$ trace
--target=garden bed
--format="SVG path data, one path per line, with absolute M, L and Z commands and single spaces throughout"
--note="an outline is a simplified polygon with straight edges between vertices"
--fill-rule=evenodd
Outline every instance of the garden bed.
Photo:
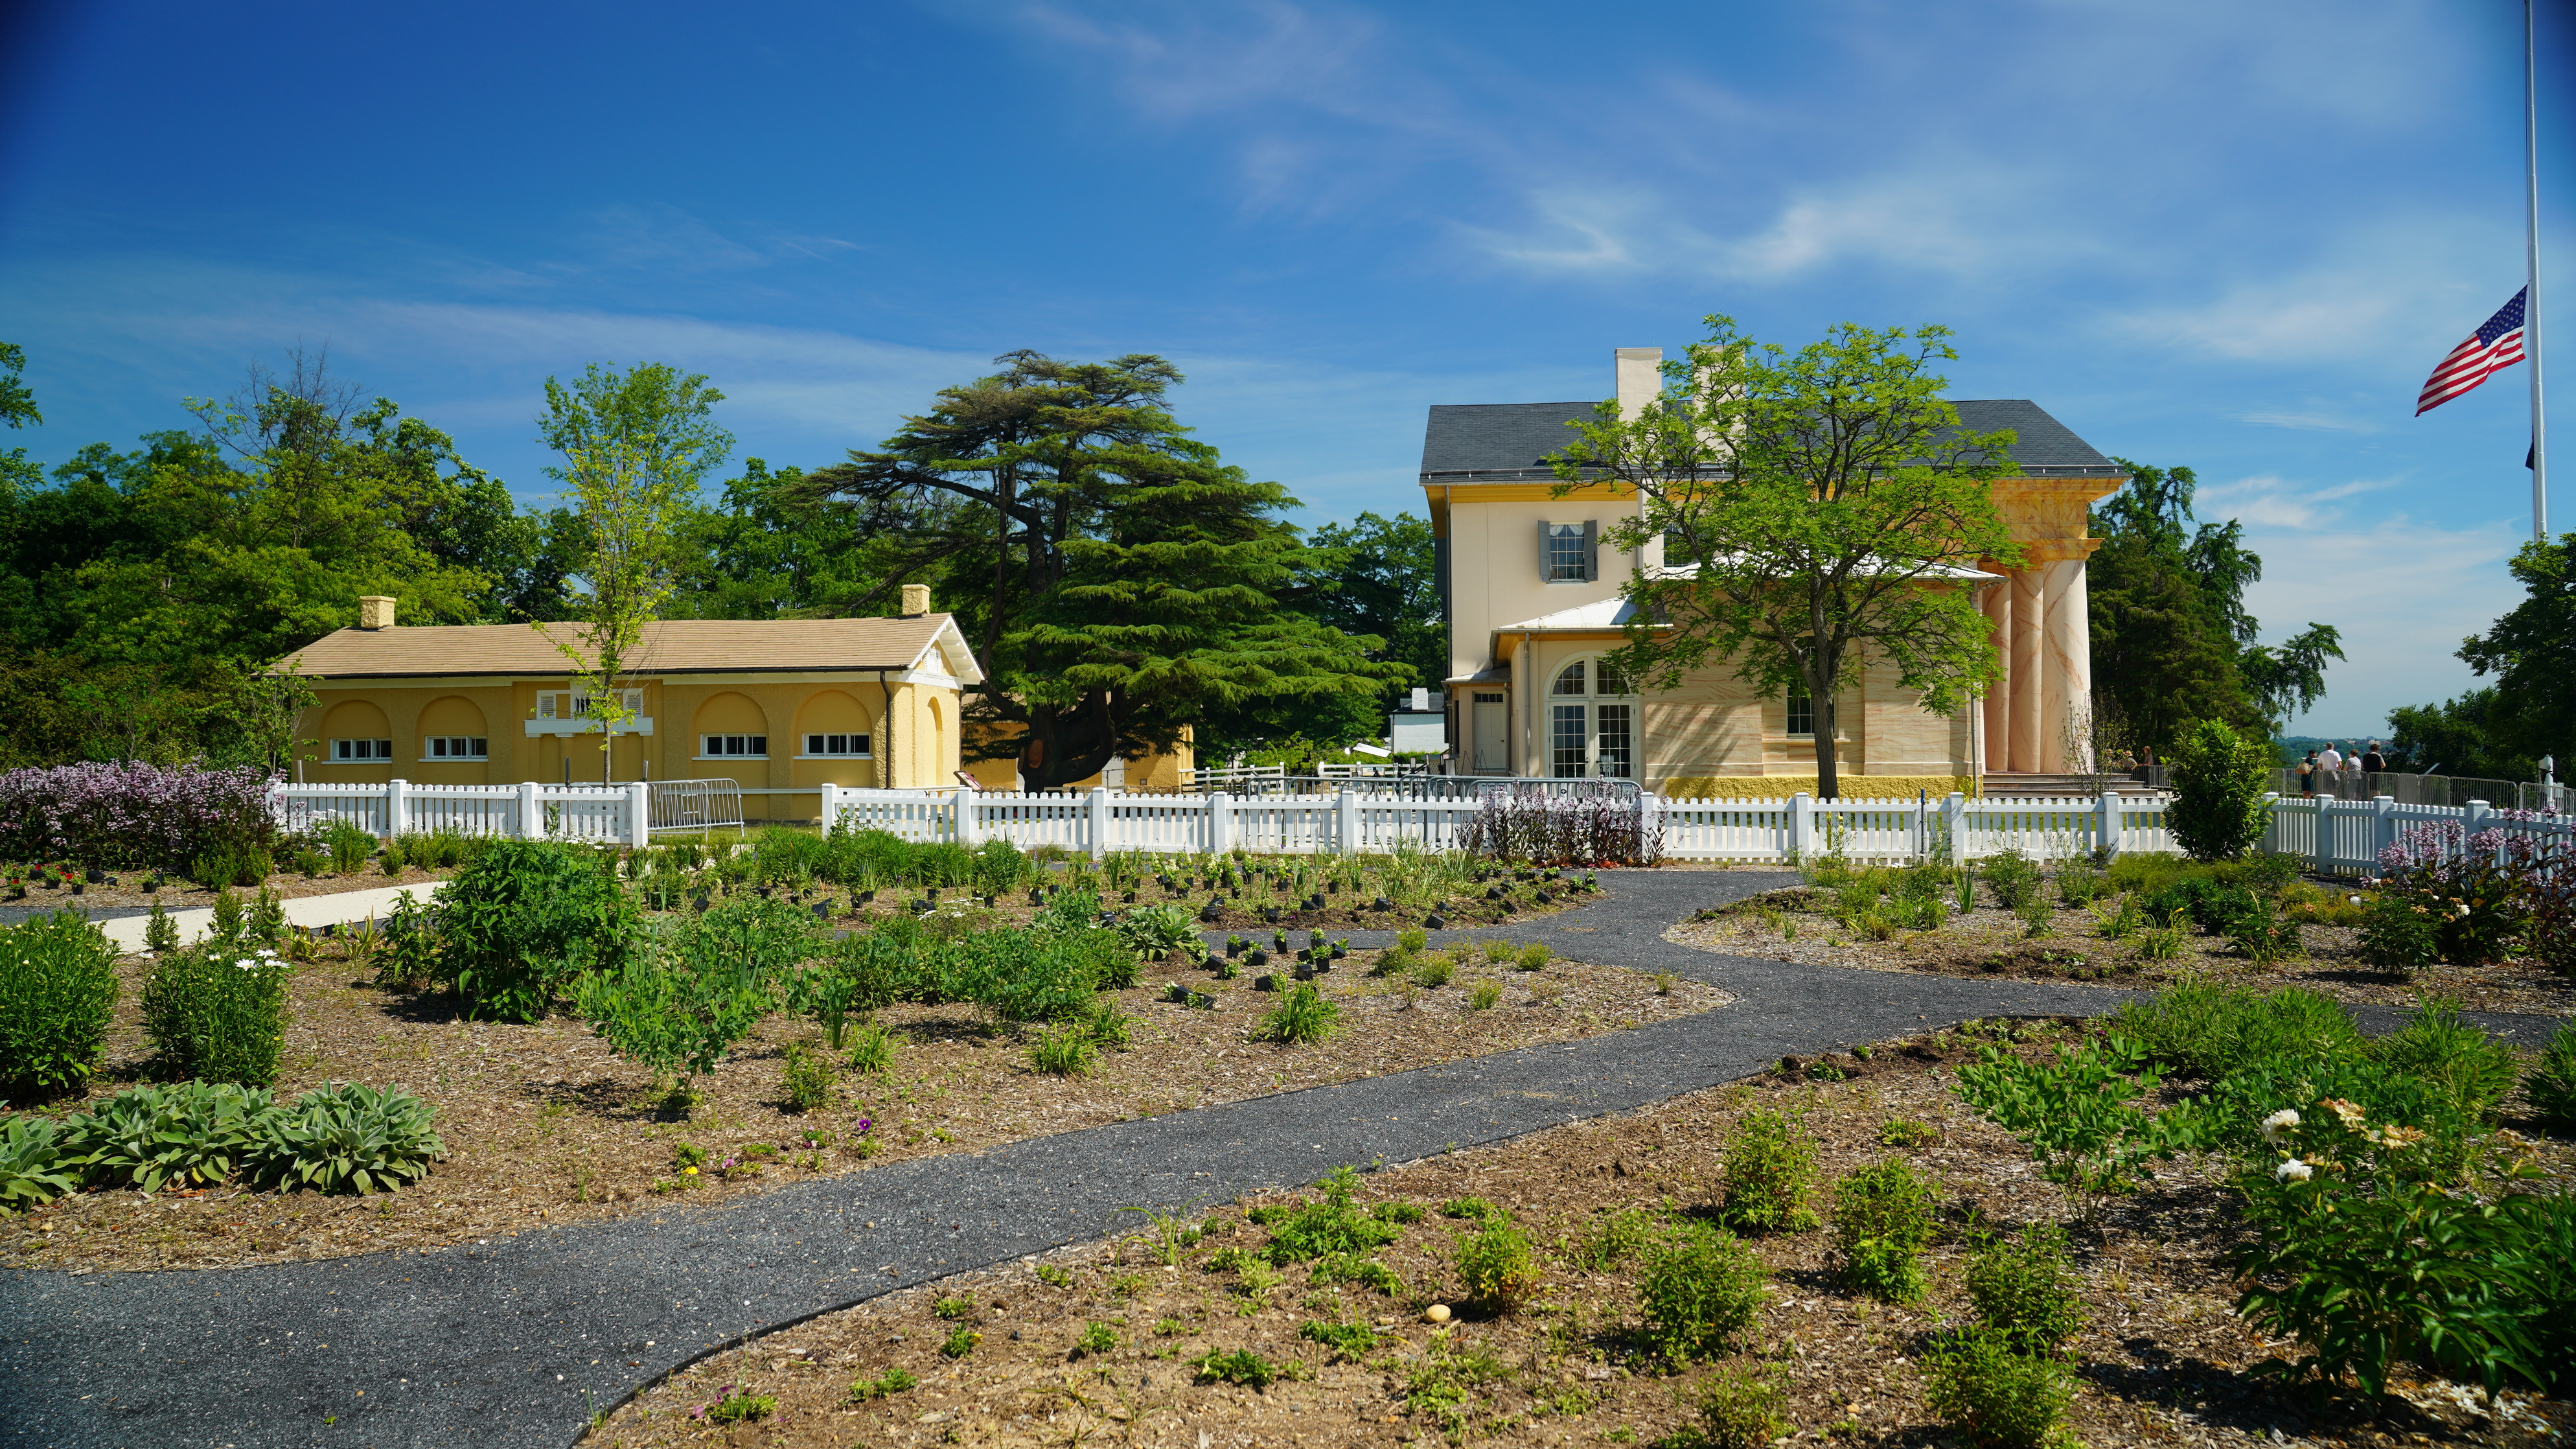
M 1708 911 L 1665 932 L 1668 940 L 1712 952 L 1828 966 L 1960 976 L 2095 981 L 2105 985 L 2152 989 L 2192 974 L 2215 974 L 2260 990 L 2299 985 L 2356 1005 L 2412 1006 L 2420 993 L 2449 997 L 2470 1010 L 2559 1015 L 2576 1014 L 2576 981 L 2520 960 L 2476 967 L 2442 963 L 2403 973 L 2384 972 L 2363 960 L 2356 928 L 2313 922 L 2300 926 L 2303 954 L 2265 964 L 2246 959 L 2227 939 L 2183 927 L 2170 958 L 2154 959 L 2137 936 L 2109 940 L 2100 934 L 2105 917 L 2094 910 L 2056 907 L 2048 915 L 2049 934 L 2033 938 L 2025 918 L 1983 900 L 1972 913 L 1948 916 L 1938 930 L 1895 929 L 1885 940 L 1843 924 L 1832 892 L 1804 886 L 1781 889 Z
M 787 1046 L 817 1038 L 813 1021 L 773 1014 L 721 1066 L 684 1120 L 657 1107 L 654 1073 L 618 1057 L 580 1021 L 559 1016 L 527 1026 L 457 1020 L 448 996 L 382 989 L 342 958 L 343 942 L 313 942 L 293 973 L 279 1099 L 335 1079 L 405 1087 L 432 1105 L 447 1152 L 425 1181 L 394 1194 L 361 1198 L 246 1192 L 231 1183 L 195 1192 L 80 1194 L 0 1223 L 0 1251 L 13 1266 L 84 1271 L 226 1266 L 452 1243 L 548 1224 L 635 1211 L 688 1183 L 687 1200 L 703 1203 L 886 1162 L 961 1150 L 1597 1034 L 1723 1005 L 1720 991 L 1613 967 L 1558 961 L 1535 970 L 1481 959 L 1459 963 L 1446 986 L 1363 974 L 1380 953 L 1359 950 L 1315 983 L 1340 1010 L 1340 1028 L 1320 1045 L 1286 1046 L 1252 1039 L 1256 1022 L 1282 998 L 1252 989 L 1259 967 L 1223 982 L 1209 968 L 1148 964 L 1134 989 L 1102 994 L 1133 1019 L 1129 1049 L 1104 1051 L 1091 1075 L 1064 1077 L 1032 1071 L 1024 1048 L 1036 1031 L 989 1023 L 968 1005 L 898 1006 L 877 1014 L 897 1044 L 892 1068 L 880 1075 L 843 1071 L 830 1106 L 800 1115 L 783 1106 L 782 1071 Z M 145 968 L 129 957 L 106 1066 L 87 1098 L 107 1097 L 145 1070 L 137 1007 Z M 1205 1009 L 1157 1000 L 1176 979 L 1212 1001 Z M 682 1172 L 684 1148 L 707 1152 L 699 1173 Z M 83 1103 L 63 1099 L 43 1110 L 65 1116 Z
M 2264 1341 L 2235 1315 L 2223 1253 L 2239 1239 L 2226 1190 L 2205 1166 L 2177 1167 L 2087 1224 L 2012 1138 L 1965 1109 L 1950 1088 L 1973 1042 L 1946 1032 L 1836 1060 L 1854 1079 L 1816 1086 L 1768 1074 L 1754 1082 L 1692 1094 L 1626 1117 L 1576 1124 L 1363 1177 L 1354 1205 L 1410 1204 L 1424 1214 L 1375 1256 L 1400 1279 L 1387 1293 L 1288 1266 L 1274 1285 L 1219 1263 L 1270 1238 L 1245 1210 L 1302 1199 L 1275 1197 L 1218 1207 L 1172 1266 L 1151 1232 L 946 1279 L 803 1323 L 692 1366 L 611 1413 L 583 1442 L 594 1446 L 923 1444 L 1364 1445 L 1503 1437 L 1548 1443 L 1693 1443 L 1700 1388 L 1721 1372 L 1776 1373 L 1796 1442 L 1865 1445 L 1966 1444 L 1926 1407 L 1924 1361 L 1939 1328 L 1971 1316 L 1961 1285 L 1973 1229 L 2067 1223 L 2085 1323 L 2064 1345 L 2077 1387 L 2067 1426 L 2087 1446 L 2550 1442 L 2576 1418 L 2576 1405 L 2510 1390 L 2492 1411 L 2462 1385 L 2401 1372 L 2391 1399 L 2290 1392 L 2248 1371 L 2288 1346 Z M 1707 1209 L 1716 1194 L 1722 1142 L 1749 1109 L 1793 1107 L 1817 1138 L 1820 1181 L 1890 1154 L 1891 1123 L 1917 1124 L 1902 1155 L 1936 1179 L 1939 1209 L 1925 1302 L 1890 1305 L 1844 1288 L 1823 1229 L 1752 1239 L 1770 1278 L 1768 1301 L 1727 1353 L 1680 1370 L 1639 1348 L 1639 1260 L 1605 1251 Z M 1497 1317 L 1461 1308 L 1458 1240 L 1474 1225 L 1441 1210 L 1470 1197 L 1508 1211 L 1538 1248 L 1535 1302 Z M 1240 1351 L 1280 1373 L 1262 1389 L 1211 1376 L 1249 1366 Z M 2075 1029 L 2030 1022 L 2000 1035 L 2044 1042 Z M 727 1400 L 764 1418 L 723 1426 L 707 1416 Z M 1332 1323 L 1350 1354 L 1306 1335 Z M 2562 1180 L 2570 1167 L 2563 1142 L 2546 1154 Z M 1425 1320 L 1435 1302 L 1455 1313 L 1445 1328 Z
M 107 872 L 108 881 L 84 884 L 78 895 L 65 887 L 47 888 L 31 884 L 24 899 L 0 899 L 0 926 L 14 925 L 33 916 L 68 907 L 96 918 L 144 913 L 156 902 L 169 912 L 214 906 L 218 890 L 174 875 L 163 878 L 158 892 L 145 891 L 144 884 L 154 878 L 152 872 Z M 407 866 L 399 874 L 388 875 L 376 870 L 310 876 L 284 870 L 268 876 L 262 885 L 281 899 L 298 899 L 385 888 L 418 888 L 435 884 L 454 875 L 453 867 L 429 871 Z M 248 900 L 263 887 L 232 887 L 234 895 Z

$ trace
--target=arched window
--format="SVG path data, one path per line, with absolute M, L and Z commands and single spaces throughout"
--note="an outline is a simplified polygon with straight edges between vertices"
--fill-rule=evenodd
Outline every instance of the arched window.
M 1560 777 L 1634 778 L 1637 706 L 1628 682 L 1596 655 L 1570 661 L 1559 669 L 1550 690 L 1550 728 L 1551 774 Z

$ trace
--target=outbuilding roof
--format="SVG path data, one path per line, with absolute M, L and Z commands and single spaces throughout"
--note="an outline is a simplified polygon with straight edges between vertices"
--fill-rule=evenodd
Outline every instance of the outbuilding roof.
M 1553 476 L 1547 460 L 1575 438 L 1567 422 L 1594 420 L 1596 402 L 1430 406 L 1421 472 L 1424 481 L 1502 481 Z M 2011 428 L 2018 437 L 2011 451 L 2015 464 L 2030 474 L 2119 474 L 2119 467 L 2035 403 L 2028 399 L 1954 399 L 1963 428 L 1980 432 Z
M 911 617 L 784 620 L 673 620 L 648 623 L 627 673 L 654 676 L 712 673 L 818 673 L 925 669 L 975 684 L 983 675 L 950 615 L 935 613 Z M 319 679 L 443 676 L 562 676 L 570 664 L 549 636 L 528 625 L 468 625 L 341 629 L 318 640 L 295 655 L 301 673 Z M 583 636 L 580 624 L 548 625 L 550 634 L 574 642 Z

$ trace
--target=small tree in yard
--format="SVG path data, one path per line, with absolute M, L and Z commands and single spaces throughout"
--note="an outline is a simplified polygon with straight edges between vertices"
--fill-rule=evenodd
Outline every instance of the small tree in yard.
M 602 780 L 608 779 L 614 733 L 640 713 L 629 706 L 618 682 L 640 646 L 643 627 L 656 616 L 677 585 L 677 528 L 703 477 L 729 453 L 733 439 L 710 416 L 711 406 L 724 398 L 699 375 L 683 375 L 666 364 L 643 364 L 626 373 L 594 363 L 569 387 L 550 377 L 547 382 L 548 415 L 538 419 L 544 441 L 565 455 L 567 468 L 547 470 L 573 492 L 591 547 L 580 573 L 588 591 L 576 602 L 586 627 L 567 640 L 542 623 L 534 625 L 570 661 L 574 689 L 587 697 L 587 716 L 601 726 Z
M 1606 541 L 1625 550 L 1663 539 L 1666 569 L 1638 573 L 1624 591 L 1637 607 L 1613 664 L 1648 689 L 1671 689 L 1709 659 L 1732 660 L 1740 677 L 1769 694 L 1802 688 L 1815 705 L 1819 796 L 1838 797 L 1833 700 L 1881 661 L 1936 714 L 1953 713 L 2000 675 L 1988 628 L 1963 575 L 1985 560 L 2020 564 L 1988 485 L 2010 471 L 2014 433 L 1965 431 L 1928 364 L 1954 358 L 1942 327 L 1877 331 L 1845 323 L 1793 355 L 1739 334 L 1732 319 L 1711 315 L 1709 338 L 1665 366 L 1666 388 L 1631 419 L 1607 402 L 1553 462 L 1560 495 L 1582 482 L 1606 478 L 1641 495 L 1641 516 L 1611 525 Z
M 2273 750 L 2218 720 L 2195 721 L 2168 755 L 2174 795 L 2167 817 L 2177 843 L 2196 860 L 2233 859 L 2249 850 L 2262 836 L 2266 821 L 2263 795 L 2274 760 Z

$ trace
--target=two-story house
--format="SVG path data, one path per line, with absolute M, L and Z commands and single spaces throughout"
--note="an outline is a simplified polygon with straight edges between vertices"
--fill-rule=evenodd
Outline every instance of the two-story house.
M 1760 697 L 1724 663 L 1700 670 L 1674 692 L 1642 695 L 1601 661 L 1622 642 L 1630 607 L 1619 596 L 1633 570 L 1662 567 L 1658 542 L 1623 554 L 1600 542 L 1615 519 L 1638 516 L 1639 498 L 1605 481 L 1577 484 L 1562 496 L 1547 460 L 1573 438 L 1568 422 L 1593 419 L 1594 402 L 1432 406 L 1420 474 L 1438 549 L 1440 594 L 1449 631 L 1448 742 L 1461 770 L 1490 775 L 1627 777 L 1668 796 L 1785 795 L 1816 782 L 1815 709 L 1800 695 Z M 2099 541 L 2087 537 L 2088 505 L 2126 483 L 2127 473 L 2029 400 L 1957 400 L 1964 427 L 2015 430 L 2014 471 L 1993 484 L 1999 509 L 2026 558 L 2018 570 L 1990 563 L 1971 583 L 1993 628 L 2005 679 L 1978 703 L 1947 719 L 1930 713 L 1882 667 L 1869 670 L 1855 694 L 1840 700 L 1833 748 L 1847 797 L 1978 791 L 1985 776 L 2067 771 L 2070 724 L 2090 693 L 2085 561 Z M 1659 390 L 1661 349 L 1621 348 L 1615 352 L 1616 401 L 1631 415 Z

